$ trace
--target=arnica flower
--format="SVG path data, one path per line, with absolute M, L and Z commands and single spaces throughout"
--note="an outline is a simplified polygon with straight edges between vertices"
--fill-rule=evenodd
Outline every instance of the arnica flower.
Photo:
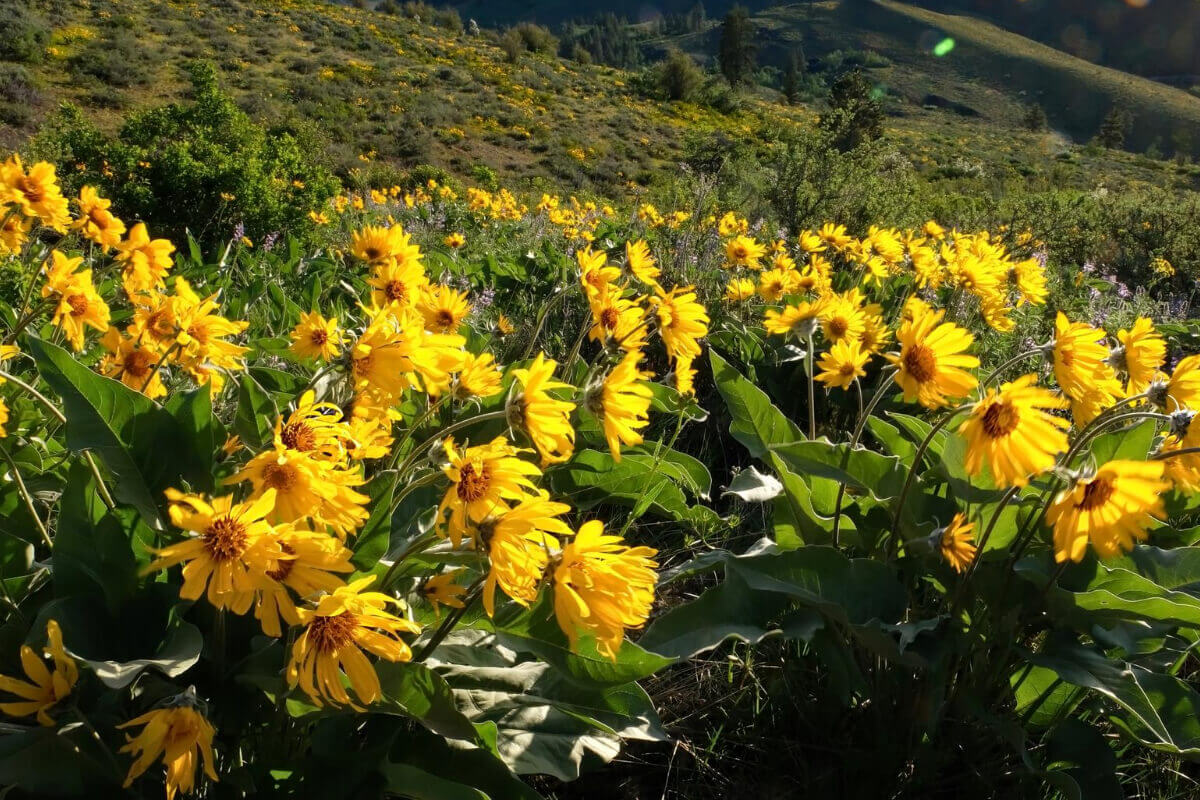
M 872 355 L 868 352 L 862 350 L 858 342 L 846 338 L 833 344 L 830 350 L 822 355 L 817 364 L 821 371 L 814 378 L 829 388 L 847 389 L 857 378 L 866 376 L 865 365 Z
M 845 295 L 834 295 L 823 304 L 819 316 L 822 330 L 827 340 L 832 343 L 838 342 L 846 339 L 853 340 L 859 339 L 865 331 L 866 323 L 866 315 L 855 298 Z
M 123 267 L 122 279 L 126 293 L 131 296 L 156 289 L 165 288 L 165 278 L 173 263 L 172 257 L 175 247 L 170 241 L 163 239 L 151 239 L 144 223 L 138 223 L 130 230 L 126 239 L 116 245 L 117 252 L 116 259 Z
M 419 247 L 410 243 L 410 238 L 400 225 L 387 227 L 367 226 L 352 234 L 351 251 L 355 257 L 373 266 L 394 262 L 403 267 L 414 265 L 420 267 L 421 256 Z
M 336 466 L 278 443 L 274 448 L 258 454 L 227 481 L 231 483 L 250 481 L 253 487 L 252 498 L 264 497 L 269 494 L 274 498 L 269 518 L 275 523 L 309 521 L 318 526 L 328 526 L 342 539 L 357 530 L 370 515 L 364 506 L 370 499 L 353 488 L 363 483 L 363 478 L 357 473 Z
M 836 249 L 841 249 L 846 247 L 854 241 L 848 233 L 845 225 L 830 223 L 825 223 L 818 232 L 818 236 L 824 241 Z
M 177 793 L 190 794 L 194 791 L 196 769 L 202 761 L 204 771 L 210 780 L 218 781 L 212 744 L 215 733 L 214 728 L 195 706 L 196 701 L 189 691 L 177 705 L 153 710 L 116 727 L 123 729 L 135 726 L 144 726 L 135 737 L 129 738 L 119 752 L 135 754 L 135 759 L 123 784 L 126 789 L 160 757 L 166 768 L 166 800 L 173 800 Z
M 199 496 L 168 489 L 166 494 L 170 503 L 169 514 L 174 525 L 191 535 L 185 541 L 154 551 L 157 558 L 142 571 L 147 574 L 184 562 L 180 598 L 195 601 L 207 590 L 207 600 L 216 608 L 230 608 L 234 613 L 243 614 L 249 609 L 255 590 L 270 588 L 272 580 L 265 575 L 283 554 L 270 523 L 265 520 L 274 505 L 275 493 L 269 490 L 251 502 L 234 503 L 231 496 L 213 498 L 209 503 Z
M 1030 478 L 1054 467 L 1058 453 L 1066 451 L 1068 444 L 1066 432 L 1070 425 L 1069 420 L 1047 412 L 1067 408 L 1068 402 L 1053 392 L 1036 385 L 1037 375 L 1030 374 L 1003 385 L 998 389 L 989 389 L 983 399 L 976 404 L 958 429 L 968 443 L 964 466 L 972 476 L 980 476 L 986 464 L 997 486 L 1009 487 L 1027 485 Z
M 765 312 L 764 328 L 768 334 L 785 336 L 794 335 L 804 339 L 815 333 L 825 300 L 814 300 L 785 306 L 781 311 L 770 309 Z
M 437 396 L 450 386 L 452 374 L 460 369 L 463 361 L 465 338 L 456 334 L 439 334 L 425 333 L 423 319 L 412 311 L 394 317 L 378 313 L 351 349 L 352 372 L 358 391 L 373 390 L 390 399 L 398 398 L 409 387 Z
M 972 334 L 952 323 L 941 323 L 945 311 L 933 311 L 927 308 L 916 310 L 913 320 L 902 324 L 897 332 L 897 340 L 901 347 L 900 353 L 890 353 L 884 356 L 897 367 L 896 380 L 907 402 L 916 401 L 927 408 L 936 409 L 947 405 L 951 398 L 961 398 L 971 393 L 977 385 L 977 379 L 966 370 L 979 367 L 978 358 L 964 353 L 974 341 Z
M 1146 390 L 1158 374 L 1165 361 L 1166 355 L 1166 342 L 1156 331 L 1152 320 L 1140 316 L 1129 330 L 1123 329 L 1118 332 L 1120 347 L 1112 352 L 1108 363 L 1127 376 L 1126 389 L 1127 396 L 1138 394 Z
M 502 374 L 491 353 L 484 353 L 477 355 L 468 352 L 464 354 L 463 363 L 454 381 L 454 393 L 456 398 L 463 400 L 474 398 L 486 398 L 498 394 L 502 388 Z
M 47 727 L 55 724 L 49 711 L 70 694 L 78 679 L 78 668 L 75 662 L 65 651 L 61 630 L 57 622 L 51 618 L 46 627 L 47 643 L 43 651 L 43 657 L 39 657 L 31 647 L 23 644 L 20 650 L 21 663 L 28 680 L 0 675 L 0 691 L 22 698 L 17 701 L 0 702 L 0 711 L 12 717 L 21 717 L 35 715 L 40 724 Z M 53 671 L 44 663 L 44 658 L 53 661 Z
M 298 609 L 304 628 L 294 645 L 287 671 L 288 685 L 298 686 L 320 707 L 327 701 L 336 705 L 349 705 L 356 708 L 342 683 L 343 673 L 360 704 L 371 704 L 382 696 L 379 678 L 363 650 L 392 662 L 412 660 L 411 649 L 399 634 L 420 632 L 418 624 L 387 611 L 388 606 L 398 606 L 400 602 L 383 593 L 363 591 L 375 580 L 375 576 L 367 576 L 320 598 L 313 609 Z
M 742 267 L 753 270 L 761 269 L 761 261 L 766 251 L 765 247 L 749 236 L 739 235 L 727 242 L 725 249 L 726 267 Z
M 1104 342 L 1104 332 L 1083 323 L 1072 323 L 1060 311 L 1056 318 L 1056 327 L 1053 351 L 1053 362 L 1055 377 L 1062 391 L 1072 402 L 1072 413 L 1077 425 L 1086 425 L 1113 402 L 1121 393 L 1121 387 L 1112 368 L 1108 363 L 1109 351 Z
M 10 410 L 3 398 L 0 398 L 0 438 L 6 438 L 8 434 L 7 425 L 10 419 Z
M 299 357 L 329 361 L 337 357 L 344 340 L 339 330 L 337 319 L 327 319 L 318 312 L 302 312 L 300 321 L 291 332 L 292 344 L 290 350 Z
M 576 536 L 564 548 L 554 572 L 554 606 L 558 624 L 576 649 L 582 634 L 594 636 L 600 653 L 615 661 L 627 628 L 639 628 L 648 618 L 654 600 L 656 551 L 647 547 L 627 547 L 617 535 L 606 535 L 601 521 L 593 520 L 581 526 Z
M 536 599 L 539 585 L 550 559 L 551 552 L 559 548 L 558 536 L 570 535 L 571 530 L 559 517 L 571 510 L 567 504 L 551 501 L 546 493 L 542 492 L 524 500 L 513 508 L 484 523 L 481 533 L 489 557 L 489 571 L 483 586 L 482 601 L 488 616 L 494 616 L 494 592 L 497 587 L 519 604 L 527 606 Z
M 464 235 L 458 232 L 454 232 L 444 237 L 443 242 L 444 245 L 452 250 L 456 250 L 462 247 L 467 243 Z
M 294 411 L 285 420 L 282 416 L 276 419 L 274 434 L 274 443 L 279 446 L 340 467 L 345 467 L 348 461 L 344 443 L 351 438 L 349 427 L 342 419 L 343 415 L 341 408 L 331 403 L 316 402 L 314 390 L 308 390 L 298 400 Z
M 83 186 L 77 201 L 80 215 L 71 225 L 72 228 L 78 230 L 88 239 L 101 247 L 105 252 L 119 245 L 126 230 L 126 225 L 109 211 L 112 202 L 101 197 L 93 186 Z
M 32 220 L 16 214 L 6 214 L 0 214 L 0 255 L 6 255 L 18 253 L 27 240 L 29 232 L 32 226 Z
M 1169 413 L 1183 409 L 1200 410 L 1200 355 L 1192 355 L 1181 359 L 1166 381 L 1151 387 L 1151 400 L 1162 409 Z
M 593 251 L 590 246 L 580 249 L 576 254 L 576 259 L 580 269 L 580 279 L 586 295 L 591 300 L 593 296 L 609 290 L 612 285 L 620 276 L 620 269 L 608 264 L 606 254 L 602 251 Z
M 496 326 L 497 332 L 502 336 L 507 336 L 512 334 L 516 330 L 512 323 L 504 314 L 500 314 L 497 319 Z
M 1010 273 L 1010 278 L 1018 290 L 1017 306 L 1027 303 L 1035 305 L 1044 305 L 1048 296 L 1048 291 L 1044 268 L 1036 258 L 1029 258 L 1013 264 Z
M 727 285 L 724 296 L 727 301 L 734 302 L 743 302 L 752 298 L 756 295 L 757 290 L 755 282 L 747 278 L 739 278 L 735 277 L 730 279 Z
M 626 351 L 641 349 L 645 345 L 646 329 L 644 322 L 647 314 L 639 302 L 621 296 L 619 290 L 613 286 L 605 290 L 594 294 L 588 298 L 593 321 L 588 333 L 588 339 L 604 344 L 610 341 L 619 343 L 620 348 Z
M 425 329 L 436 334 L 455 334 L 471 312 L 471 305 L 466 292 L 461 292 L 447 286 L 427 286 L 422 290 L 416 306 L 424 319 Z
M 243 366 L 238 360 L 250 349 L 226 341 L 226 337 L 240 335 L 248 326 L 248 322 L 229 320 L 218 313 L 217 292 L 202 299 L 184 278 L 175 277 L 176 302 L 174 308 L 180 330 L 175 341 L 182 346 L 181 362 L 197 381 L 204 384 L 214 380 L 214 391 L 219 389 L 220 379 L 213 380 L 217 369 L 240 370 Z
M 891 332 L 880 314 L 866 313 L 864 330 L 859 338 L 858 342 L 862 350 L 873 355 L 881 353 L 890 341 L 891 337 Z
M 693 287 L 674 287 L 668 293 L 658 288 L 656 313 L 659 325 L 659 331 L 669 357 L 674 361 L 684 357 L 693 359 L 701 354 L 700 340 L 707 336 L 709 319 L 705 309 L 698 301 Z
M 957 572 L 961 573 L 966 571 L 974 559 L 977 551 L 973 538 L 974 524 L 968 521 L 964 514 L 958 512 L 952 519 L 949 525 L 935 532 L 938 551 L 946 562 Z
M 127 386 L 152 398 L 162 397 L 168 392 L 162 381 L 159 366 L 163 354 L 153 347 L 147 346 L 144 340 L 126 337 L 116 328 L 109 328 L 100 341 L 108 352 L 99 365 L 100 372 L 109 377 L 119 380 Z
M 633 276 L 644 284 L 651 287 L 657 287 L 660 270 L 655 259 L 651 254 L 647 243 L 643 240 L 638 240 L 634 242 L 627 242 L 625 250 L 626 256 L 626 267 Z
M 389 258 L 374 265 L 371 276 L 367 282 L 372 288 L 372 303 L 374 307 L 396 314 L 415 308 L 429 282 L 419 257 Z
M 1159 448 L 1161 462 L 1165 465 L 1164 476 L 1181 492 L 1200 492 L 1200 454 L 1171 455 L 1177 451 L 1196 448 L 1200 448 L 1200 424 L 1193 424 L 1193 416 L 1191 411 L 1174 412 L 1182 417 L 1183 424 L 1173 424 L 1171 432 L 1165 436 Z
M 806 253 L 818 253 L 823 252 L 828 248 L 820 235 L 810 230 L 805 230 L 800 233 L 798 239 L 798 244 L 801 250 Z
M 518 368 L 511 371 L 515 379 L 521 390 L 510 399 L 508 410 L 510 424 L 525 431 L 542 458 L 543 465 L 566 461 L 574 451 L 575 432 L 570 423 L 570 415 L 574 408 L 574 402 L 553 398 L 548 392 L 562 390 L 573 392 L 575 387 L 552 378 L 558 364 L 540 352 L 529 368 Z
M 685 358 L 679 358 L 675 363 L 673 372 L 676 391 L 683 396 L 689 396 L 694 395 L 694 380 L 696 375 L 696 371 L 693 367 L 693 357 L 687 357 Z
M 343 585 L 342 579 L 333 573 L 351 573 L 356 567 L 349 561 L 353 553 L 337 539 L 328 535 L 295 528 L 289 525 L 280 525 L 275 529 L 276 539 L 283 554 L 265 574 L 275 583 L 256 592 L 254 614 L 260 621 L 264 634 L 278 638 L 284 633 L 280 618 L 289 625 L 298 625 L 301 620 L 289 589 L 302 599 L 314 598 L 320 593 L 334 591 Z
M 25 216 L 39 219 L 44 224 L 60 232 L 66 232 L 70 219 L 68 202 L 58 185 L 54 166 L 46 162 L 37 162 L 26 172 L 19 156 L 14 154 L 4 163 L 0 165 L 0 206 L 13 205 Z
M 464 572 L 466 568 L 457 568 L 440 573 L 427 579 L 421 587 L 420 593 L 433 608 L 436 616 L 440 619 L 440 606 L 459 609 L 464 608 L 465 604 L 463 600 L 467 587 L 456 582 L 457 577 Z
M 56 249 L 52 254 L 52 266 L 48 266 L 46 282 L 41 291 L 42 298 L 54 298 L 56 304 L 52 322 L 61 328 L 74 349 L 78 352 L 84 348 L 86 327 L 91 327 L 102 333 L 108 329 L 110 317 L 109 307 L 93 286 L 91 269 L 75 272 L 82 262 L 82 257 L 69 258 Z
M 779 301 L 786 294 L 790 293 L 796 277 L 795 270 L 773 269 L 761 271 L 759 276 L 758 293 L 765 301 L 773 303 Z
M 614 461 L 619 463 L 621 459 L 620 450 L 622 445 L 633 446 L 644 442 L 640 432 L 649 424 L 648 414 L 654 393 L 645 381 L 653 376 L 649 373 L 643 372 L 637 366 L 643 354 L 631 351 L 609 373 L 600 384 L 589 391 L 585 402 L 587 407 L 600 421 Z
M 462 448 L 456 446 L 452 437 L 448 438 L 444 447 L 449 463 L 442 469 L 450 484 L 439 507 L 439 519 L 444 520 L 445 530 L 455 547 L 459 547 L 464 536 L 473 537 L 477 525 L 490 516 L 501 513 L 509 508 L 509 504 L 537 491 L 531 479 L 540 476 L 541 472 L 537 466 L 521 458 L 521 454 L 529 451 L 514 447 L 502 437 L 497 437 L 488 444 Z
M 1057 562 L 1082 560 L 1089 540 L 1101 558 L 1110 558 L 1132 549 L 1135 542 L 1147 539 L 1146 528 L 1164 513 L 1162 497 L 1171 486 L 1164 478 L 1164 463 L 1160 461 L 1141 461 L 1115 460 L 1100 466 L 1092 477 L 1083 477 L 1058 494 L 1046 511 L 1046 520 L 1054 529 L 1055 558 Z

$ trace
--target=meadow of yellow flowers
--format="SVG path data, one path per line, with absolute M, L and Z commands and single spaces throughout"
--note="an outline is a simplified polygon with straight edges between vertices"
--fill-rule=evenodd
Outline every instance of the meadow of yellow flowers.
M 344 195 L 311 216 L 327 242 L 305 250 L 231 235 L 215 255 L 128 222 L 91 186 L 65 197 L 53 166 L 11 156 L 0 168 L 0 257 L 19 274 L 19 299 L 3 312 L 0 380 L 4 616 L 0 782 L 33 795 L 131 790 L 136 796 L 272 793 L 331 797 L 330 764 L 345 770 L 342 792 L 369 785 L 403 796 L 535 797 L 523 774 L 570 780 L 615 758 L 624 742 L 669 739 L 640 680 L 685 666 L 698 654 L 773 637 L 845 680 L 841 700 L 851 716 L 894 713 L 930 749 L 1005 719 L 1025 748 L 1070 730 L 1085 747 L 1108 748 L 1108 734 L 1181 755 L 1200 748 L 1187 656 L 1200 630 L 1196 533 L 1182 524 L 1200 505 L 1200 433 L 1190 425 L 1200 398 L 1200 362 L 1144 316 L 1110 331 L 1056 309 L 1057 282 L 1029 233 L 872 228 L 856 236 L 837 223 L 774 237 L 730 210 L 626 208 L 543 195 L 532 207 L 511 193 L 437 184 Z M 1038 755 L 1027 757 L 1028 779 L 1060 789 L 1081 779 Z M 495 256 L 506 238 L 539 248 Z M 712 497 L 713 473 L 728 479 L 722 496 Z

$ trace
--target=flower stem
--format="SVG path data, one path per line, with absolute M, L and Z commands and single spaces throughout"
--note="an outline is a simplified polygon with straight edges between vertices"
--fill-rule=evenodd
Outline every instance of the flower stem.
M 24 482 L 16 463 L 6 447 L 0 446 L 0 455 L 8 464 L 19 494 L 23 500 L 40 534 L 48 549 L 53 549 L 53 542 L 38 512 L 31 496 Z
M 809 431 L 809 439 L 816 439 L 815 403 L 813 337 L 811 332 L 807 338 L 806 356 L 805 354 L 807 379 L 808 403 Z
M 441 624 L 429 641 L 413 659 L 415 663 L 423 662 L 436 648 L 452 630 L 457 623 L 482 595 L 481 586 L 483 578 L 476 580 L 470 589 L 470 595 L 462 607 L 453 611 Z
M 855 448 L 859 442 L 867 420 L 881 401 L 886 391 L 892 384 L 895 378 L 895 371 L 891 371 L 883 379 L 865 408 L 860 413 L 850 443 L 851 449 Z M 841 482 L 835 504 L 833 535 L 833 546 L 838 547 L 840 539 L 841 512 L 846 489 L 845 482 Z M 861 403 L 861 387 L 860 389 L 860 405 Z

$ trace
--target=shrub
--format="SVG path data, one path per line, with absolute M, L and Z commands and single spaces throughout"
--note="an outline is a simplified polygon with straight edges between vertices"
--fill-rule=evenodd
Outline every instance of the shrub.
M 6 4 L 6 10 L 0 14 L 0 60 L 4 60 L 28 63 L 36 63 L 41 61 L 50 37 L 50 30 L 44 19 L 20 4 Z
M 883 134 L 883 104 L 876 98 L 873 84 L 862 72 L 856 69 L 840 76 L 830 88 L 830 110 L 820 117 L 820 127 L 831 134 L 830 145 L 843 152 L 849 152 L 864 143 L 880 138 Z
M 23 65 L 0 62 L 0 121 L 16 126 L 25 125 L 33 118 L 33 111 L 42 98 L 28 70 Z
M 665 61 L 659 67 L 659 85 L 668 100 L 689 100 L 694 96 L 704 81 L 703 74 L 691 56 L 679 50 L 672 50 Z

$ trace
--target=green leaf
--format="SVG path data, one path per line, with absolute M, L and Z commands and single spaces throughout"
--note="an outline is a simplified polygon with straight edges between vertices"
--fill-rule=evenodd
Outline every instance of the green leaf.
M 352 562 L 359 570 L 370 571 L 388 551 L 391 539 L 393 518 L 391 506 L 393 498 L 394 478 L 391 474 L 379 474 L 363 488 L 363 493 L 372 498 L 369 506 L 372 510 L 370 516 L 359 531 L 354 541 Z
M 41 376 L 62 399 L 66 418 L 67 445 L 73 451 L 93 450 L 116 476 L 112 488 L 115 499 L 138 508 L 150 526 L 160 531 L 165 527 L 157 506 L 157 499 L 162 489 L 180 476 L 177 460 L 183 443 L 174 420 L 151 400 L 116 381 L 94 373 L 61 348 L 30 336 L 26 344 L 37 363 Z
M 412 732 L 399 737 L 388 755 L 388 762 L 382 769 L 390 790 L 402 796 L 409 796 L 423 800 L 455 800 L 480 797 L 484 800 L 542 800 L 541 795 L 513 774 L 499 758 L 487 749 L 465 749 L 452 745 L 443 738 L 418 728 Z M 393 773 L 393 767 L 404 767 L 400 773 Z M 429 783 L 425 776 L 432 776 L 435 780 Z M 452 792 L 443 795 L 435 792 Z
M 274 423 L 279 414 L 273 398 L 261 387 L 252 375 L 246 374 L 239 379 L 238 404 L 233 424 L 234 430 L 246 444 L 255 449 L 260 449 L 272 440 Z
M 53 577 L 56 597 L 82 596 L 104 596 L 110 611 L 114 613 L 136 593 L 138 582 L 138 564 L 131 545 L 134 538 L 144 538 L 138 531 L 140 518 L 120 519 L 116 513 L 110 513 L 98 494 L 90 470 L 77 462 L 70 470 L 66 487 L 60 502 L 58 525 L 55 538 Z
M 441 676 L 422 664 L 381 662 L 376 665 L 384 698 L 375 708 L 395 707 L 404 713 L 417 719 L 432 731 L 449 738 L 473 741 L 476 737 L 475 727 L 457 708 L 451 688 Z
M 862 447 L 853 448 L 847 443 L 834 444 L 822 439 L 796 442 L 771 447 L 772 451 L 783 459 L 790 471 L 799 475 L 825 478 L 838 483 L 845 483 L 849 492 L 868 492 L 879 501 L 899 496 L 909 472 L 896 456 L 887 456 Z
M 714 382 L 732 416 L 730 432 L 735 439 L 749 450 L 754 457 L 763 459 L 772 447 L 799 441 L 805 438 L 799 427 L 774 406 L 764 392 L 744 377 L 714 350 L 710 349 L 710 360 L 712 365 Z
M 95 790 L 101 787 L 115 787 L 121 777 L 115 774 L 104 753 L 103 746 L 82 726 L 77 723 L 69 728 L 35 727 L 22 732 L 0 736 L 0 785 L 7 789 L 16 788 L 41 796 L 96 796 Z
M 223 426 L 213 415 L 210 386 L 206 385 L 190 391 L 173 393 L 165 403 L 165 408 L 175 420 L 190 445 L 187 449 L 177 454 L 179 458 L 186 458 L 190 461 L 182 470 L 189 477 L 192 490 L 209 493 L 215 489 L 212 478 L 216 452 L 224 444 L 226 436 Z
M 669 476 L 671 470 L 664 470 L 661 463 L 656 470 L 651 456 L 625 455 L 618 464 L 609 453 L 592 450 L 584 450 L 576 453 L 569 462 L 547 471 L 546 477 L 555 495 L 568 500 L 583 511 L 605 502 L 617 502 L 629 506 L 643 506 L 645 511 L 678 520 L 687 518 L 689 511 L 686 498 L 680 488 Z
M 1144 420 L 1130 428 L 1112 431 L 1097 437 L 1090 445 L 1090 451 L 1099 466 L 1113 460 L 1127 460 L 1144 461 L 1152 447 L 1156 432 L 1157 424 L 1154 420 Z
M 1117 773 L 1119 760 L 1107 740 L 1098 730 L 1078 719 L 1073 718 L 1065 720 L 1054 729 L 1047 741 L 1047 769 L 1061 770 L 1077 784 L 1082 800 L 1123 800 L 1126 796 Z

